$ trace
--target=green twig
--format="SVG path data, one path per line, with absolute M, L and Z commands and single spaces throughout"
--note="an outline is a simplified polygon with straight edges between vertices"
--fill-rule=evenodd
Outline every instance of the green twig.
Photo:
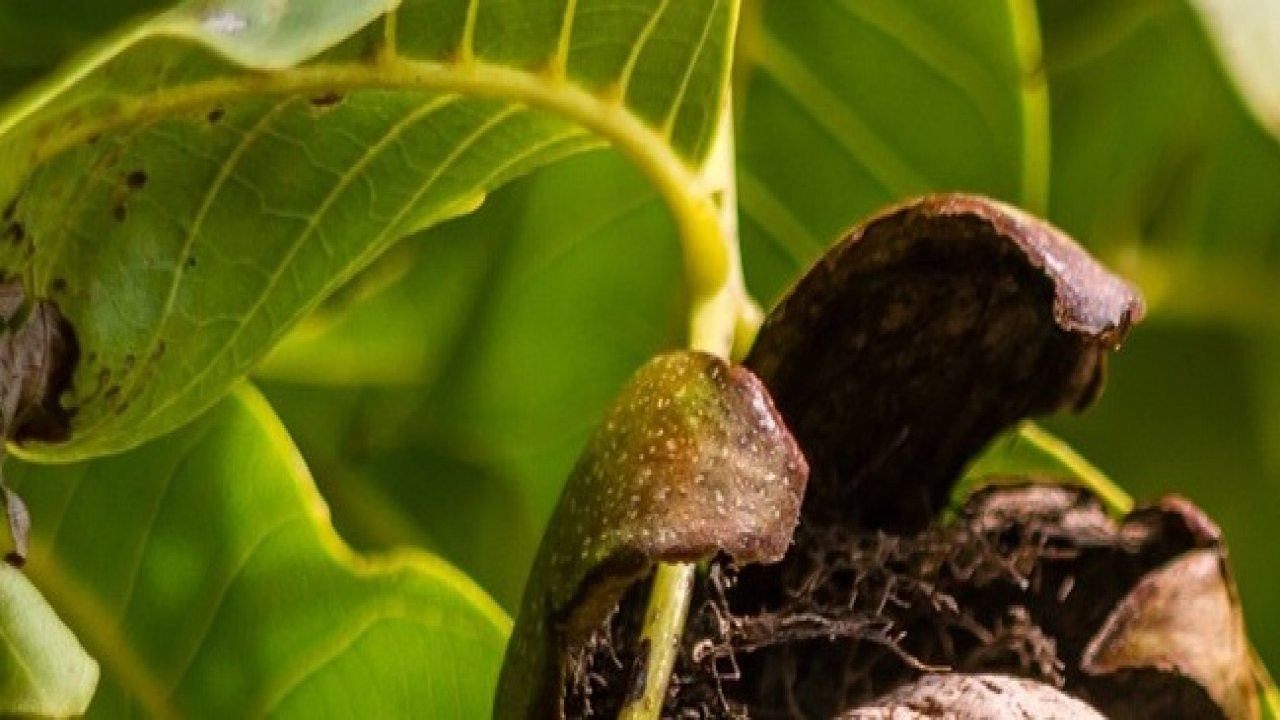
M 675 666 L 683 633 L 697 570 L 696 565 L 691 563 L 661 563 L 656 570 L 640 638 L 640 657 L 644 658 L 640 671 L 643 675 L 638 696 L 626 704 L 619 715 L 619 720 L 652 720 L 659 717 L 666 697 L 668 684 Z
M 700 202 L 692 200 L 687 203 L 691 208 L 702 208 L 702 213 L 686 212 L 684 216 L 702 221 L 681 223 L 685 268 L 690 295 L 688 346 L 726 359 L 743 357 L 763 317 L 745 289 L 739 251 L 731 96 L 727 90 L 722 104 L 716 142 L 699 177 L 699 186 L 707 190 Z M 639 641 L 643 658 L 643 682 L 619 715 L 620 720 L 657 720 L 661 713 L 678 653 L 698 568 L 693 563 L 659 563 L 656 569 Z

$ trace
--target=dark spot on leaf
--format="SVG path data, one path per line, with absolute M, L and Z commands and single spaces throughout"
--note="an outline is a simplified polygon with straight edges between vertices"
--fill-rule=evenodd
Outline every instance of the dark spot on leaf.
M 114 408 L 114 415 L 123 415 L 127 411 L 130 406 L 130 403 L 126 401 Z
M 206 118 L 207 122 L 211 125 L 217 124 L 225 115 L 225 109 L 221 108 L 214 108 L 207 113 Z
M 53 293 L 60 293 L 66 290 L 67 286 L 67 281 L 63 278 L 59 277 L 52 280 L 50 284 L 50 291 Z
M 9 565 L 15 568 L 20 569 L 24 567 L 26 562 L 26 558 L 15 552 L 7 552 L 3 560 Z
M 309 102 L 313 107 L 320 108 L 329 108 L 334 106 L 341 102 L 344 98 L 342 94 L 332 91 L 318 96 L 312 97 Z
M 163 341 L 160 341 L 152 353 L 150 360 L 153 363 L 158 361 L 165 353 L 167 349 L 167 342 Z
M 121 390 L 121 386 L 117 385 L 113 385 L 107 389 L 104 394 L 104 398 L 110 401 L 116 399 L 120 394 Z
M 122 203 L 117 203 L 112 210 L 112 215 L 115 220 L 119 221 L 123 221 L 127 218 L 128 212 L 126 206 Z
M 95 133 L 91 135 L 86 139 L 86 145 L 95 145 L 100 141 L 101 137 L 100 133 Z
M 5 234 L 13 245 L 17 246 L 22 244 L 26 237 L 25 227 L 22 223 L 14 222 L 10 222 L 6 227 Z
M 191 255 L 186 258 L 184 262 L 184 267 L 189 270 L 196 267 L 197 263 L 195 256 Z
M 148 175 L 144 170 L 138 169 L 127 174 L 126 179 L 127 185 L 132 189 L 136 190 L 144 188 L 148 181 Z
M 18 197 L 13 197 L 4 208 L 3 212 L 0 214 L 0 218 L 5 222 L 11 221 L 15 215 L 17 210 L 19 199 Z

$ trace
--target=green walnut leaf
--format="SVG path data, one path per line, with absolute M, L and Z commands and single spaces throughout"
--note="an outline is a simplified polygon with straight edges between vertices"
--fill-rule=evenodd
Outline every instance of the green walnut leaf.
M 74 411 L 69 441 L 29 445 L 33 457 L 68 460 L 119 451 L 175 428 L 205 409 L 319 301 L 399 238 L 479 206 L 488 190 L 541 164 L 611 140 L 700 228 L 714 211 L 698 176 L 717 126 L 737 5 L 731 0 L 542 0 L 518 3 L 442 1 L 299 3 L 243 0 L 222 3 L 188 2 L 125 29 L 0 111 L 0 272 L 21 277 L 30 294 L 55 301 L 79 339 L 80 361 L 65 402 Z
M 99 673 L 98 665 L 84 650 L 74 636 L 22 572 L 0 563 L 0 715 L 30 715 L 60 717 L 82 714 L 88 706 L 97 684 Z
M 11 464 L 5 469 L 37 519 L 31 537 L 30 578 L 102 665 L 102 683 L 89 709 L 90 717 L 121 717 L 140 713 L 149 717 L 316 717 L 344 707 L 371 717 L 477 718 L 488 714 L 511 621 L 474 583 L 445 563 L 415 551 L 370 561 L 356 556 L 342 544 L 328 523 L 327 510 L 286 432 L 259 394 L 244 386 L 184 429 L 120 455 L 64 465 Z

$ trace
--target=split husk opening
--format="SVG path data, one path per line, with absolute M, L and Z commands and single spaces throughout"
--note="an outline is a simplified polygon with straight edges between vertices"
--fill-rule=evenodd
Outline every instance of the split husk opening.
M 1048 477 L 1003 478 L 946 515 L 948 497 L 967 464 L 997 435 L 1029 416 L 1087 407 L 1101 391 L 1105 360 L 1144 313 L 1140 296 L 1059 231 L 1012 207 L 974 196 L 939 194 L 891 208 L 854 229 L 805 275 L 768 317 L 742 369 L 693 353 L 664 356 L 666 381 L 655 383 L 649 366 L 628 386 L 569 481 L 524 602 L 497 701 L 499 717 L 612 717 L 636 693 L 649 649 L 639 641 L 648 572 L 660 561 L 705 559 L 663 717 L 831 718 L 1016 716 L 1019 711 L 1070 717 L 1254 718 L 1258 713 L 1242 622 L 1220 534 L 1208 517 L 1185 500 L 1170 497 L 1114 519 L 1091 492 Z M 645 533 L 695 535 L 698 541 L 669 544 L 637 542 Z M 652 463 L 655 436 L 689 449 Z M 570 573 L 547 571 L 575 548 L 582 558 Z M 598 525 L 583 521 L 582 503 L 593 504 Z M 722 523 L 724 506 L 743 511 Z

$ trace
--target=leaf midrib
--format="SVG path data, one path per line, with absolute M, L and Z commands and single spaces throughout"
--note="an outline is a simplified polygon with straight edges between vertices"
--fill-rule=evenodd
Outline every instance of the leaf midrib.
M 248 73 L 155 90 L 142 99 L 122 100 L 116 110 L 63 133 L 39 147 L 33 158 L 33 167 L 74 146 L 123 127 L 154 122 L 237 101 L 267 95 L 284 95 L 371 90 L 415 90 L 456 93 L 478 98 L 505 99 L 557 114 L 607 139 L 632 160 L 667 195 L 676 192 L 684 197 L 699 191 L 698 168 L 677 153 L 666 134 L 648 124 L 626 106 L 618 85 L 594 92 L 563 77 L 482 61 L 446 63 L 397 57 L 364 63 L 330 63 L 306 65 L 280 72 L 261 74 Z M 688 183 L 685 188 L 673 188 L 674 183 Z

